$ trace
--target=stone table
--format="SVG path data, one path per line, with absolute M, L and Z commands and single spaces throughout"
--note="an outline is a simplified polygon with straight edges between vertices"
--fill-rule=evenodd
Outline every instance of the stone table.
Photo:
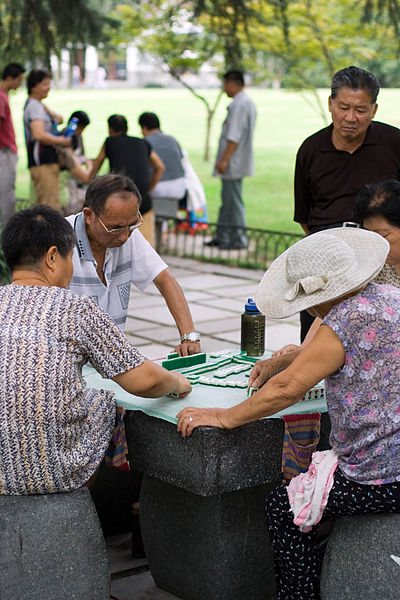
M 190 396 L 184 399 L 163 398 L 155 400 L 139 398 L 127 394 L 112 382 L 102 380 L 97 374 L 85 375 L 89 385 L 106 387 L 116 392 L 116 401 L 129 409 L 126 418 L 126 429 L 131 464 L 144 474 L 140 498 L 140 517 L 144 546 L 152 575 L 158 586 L 186 600 L 265 600 L 274 595 L 275 589 L 272 553 L 264 517 L 264 500 L 269 490 L 280 484 L 284 423 L 279 416 L 284 413 L 303 413 L 322 412 L 320 449 L 327 448 L 330 425 L 324 400 L 314 400 L 300 403 L 270 418 L 263 419 L 232 430 L 203 427 L 196 429 L 190 438 L 184 440 L 177 431 L 175 415 L 185 406 L 227 406 L 237 404 L 246 397 L 246 390 L 195 386 Z

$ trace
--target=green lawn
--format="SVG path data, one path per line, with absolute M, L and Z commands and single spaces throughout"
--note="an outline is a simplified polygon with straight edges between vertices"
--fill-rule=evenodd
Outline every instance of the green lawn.
M 306 137 L 324 126 L 322 118 L 300 94 L 277 90 L 248 89 L 257 106 L 258 112 L 254 144 L 256 164 L 256 176 L 244 179 L 244 195 L 249 226 L 272 229 L 299 232 L 301 228 L 292 221 L 293 207 L 293 194 L 292 187 L 294 163 L 297 148 Z M 90 158 L 95 156 L 107 134 L 106 119 L 112 113 L 122 113 L 128 118 L 130 135 L 140 135 L 137 119 L 142 111 L 153 111 L 159 114 L 163 131 L 175 136 L 188 153 L 206 191 L 210 221 L 215 221 L 218 213 L 220 184 L 218 179 L 212 177 L 212 162 L 206 163 L 202 160 L 205 131 L 205 112 L 202 103 L 185 90 L 167 89 L 123 89 L 80 90 L 51 90 L 47 103 L 52 109 L 63 114 L 66 119 L 73 110 L 87 110 L 92 122 L 84 134 L 86 150 Z M 20 90 L 10 98 L 19 149 L 19 161 L 17 181 L 17 197 L 24 198 L 29 197 L 29 174 L 27 168 L 22 122 L 23 105 L 26 97 L 25 90 Z M 400 126 L 400 115 L 399 110 L 400 90 L 382 90 L 380 97 L 380 107 L 377 115 L 378 119 L 396 126 Z M 219 133 L 229 100 L 225 95 L 220 103 L 213 125 L 211 140 L 211 156 L 215 156 Z M 204 90 L 202 94 L 213 100 L 217 94 L 217 90 Z M 328 90 L 319 90 L 323 104 L 327 106 Z

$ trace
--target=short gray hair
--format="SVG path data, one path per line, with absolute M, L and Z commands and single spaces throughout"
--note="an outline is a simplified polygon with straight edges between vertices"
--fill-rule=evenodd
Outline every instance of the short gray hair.
M 335 73 L 332 79 L 331 86 L 331 97 L 335 98 L 342 87 L 346 87 L 355 90 L 364 90 L 370 95 L 372 105 L 376 102 L 378 94 L 380 89 L 380 85 L 378 80 L 373 73 L 364 70 L 355 66 L 351 66 L 340 70 Z

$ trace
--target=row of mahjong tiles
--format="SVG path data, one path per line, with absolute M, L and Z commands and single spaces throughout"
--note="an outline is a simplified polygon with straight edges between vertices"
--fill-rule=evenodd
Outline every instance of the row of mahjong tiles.
M 205 353 L 186 357 L 181 357 L 176 353 L 168 355 L 167 360 L 162 362 L 162 366 L 170 370 L 177 370 L 188 378 L 192 385 L 204 385 L 212 387 L 233 388 L 248 388 L 248 396 L 258 390 L 248 386 L 248 378 L 253 367 L 260 357 L 249 357 L 243 353 L 237 353 L 237 351 L 227 351 L 225 350 L 209 354 L 211 361 L 207 361 L 207 357 Z M 320 383 L 306 393 L 302 400 L 312 400 L 324 397 L 324 385 Z M 172 393 L 171 397 L 176 397 Z

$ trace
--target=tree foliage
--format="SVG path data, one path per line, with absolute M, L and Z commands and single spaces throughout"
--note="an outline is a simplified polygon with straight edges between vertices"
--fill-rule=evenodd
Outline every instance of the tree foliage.
M 149 61 L 155 61 L 161 67 L 167 69 L 170 75 L 182 84 L 185 88 L 202 102 L 206 112 L 206 128 L 204 150 L 204 158 L 208 161 L 210 136 L 212 121 L 221 96 L 218 95 L 215 102 L 211 104 L 206 96 L 195 89 L 187 80 L 187 73 L 198 73 L 201 67 L 206 63 L 220 70 L 224 67 L 221 51 L 221 41 L 215 33 L 204 28 L 198 19 L 193 26 L 193 13 L 188 12 L 189 4 L 172 1 L 165 5 L 158 1 L 143 3 L 138 7 L 126 4 L 118 6 L 112 15 L 120 21 L 120 29 L 112 36 L 115 43 L 134 41 L 136 46 Z
M 206 30 L 218 37 L 223 55 L 225 69 L 243 68 L 244 57 L 252 48 L 251 44 L 250 27 L 258 26 L 267 30 L 268 22 L 264 17 L 263 7 L 269 2 L 253 0 L 204 0 L 193 0 L 193 18 L 203 24 Z
M 240 68 L 251 74 L 254 83 L 265 86 L 278 79 L 280 85 L 303 92 L 307 101 L 311 102 L 323 119 L 327 120 L 327 110 L 321 103 L 317 88 L 328 86 L 335 71 L 353 63 L 373 71 L 386 82 L 400 80 L 400 68 L 397 61 L 397 40 L 396 27 L 385 19 L 383 7 L 391 5 L 391 15 L 396 10 L 397 0 L 368 0 L 356 4 L 351 0 L 338 0 L 334 3 L 327 0 L 173 0 L 149 0 L 138 7 L 133 3 L 119 5 L 114 15 L 122 24 L 114 40 L 135 43 L 146 57 L 152 57 L 202 101 L 207 111 L 207 126 L 205 156 L 208 156 L 208 142 L 215 106 L 210 106 L 206 98 L 186 82 L 185 74 L 198 72 L 204 63 L 214 66 L 219 73 L 230 68 Z M 366 8 L 369 2 L 373 10 L 380 10 L 380 19 L 366 19 Z
M 356 4 L 351 0 L 340 0 L 334 3 L 327 0 L 293 0 L 283 8 L 264 4 L 264 19 L 270 23 L 267 34 L 265 28 L 251 28 L 250 33 L 255 59 L 249 61 L 248 68 L 258 82 L 263 83 L 279 78 L 281 85 L 302 92 L 307 100 L 314 97 L 313 105 L 325 121 L 327 117 L 326 107 L 321 105 L 317 88 L 329 86 L 332 75 L 339 69 L 354 64 L 373 71 L 382 79 L 381 75 L 384 68 L 386 80 L 395 73 L 397 46 L 395 28 L 381 21 L 365 22 L 363 18 L 363 4 Z M 398 80 L 400 84 L 400 70 L 397 66 Z
M 70 0 L 66 2 L 62 0 L 0 0 L 0 49 L 3 64 L 10 61 L 27 62 L 39 61 L 50 67 L 50 57 L 52 53 L 59 54 L 60 50 L 68 44 L 81 43 L 96 44 L 104 39 L 104 25 L 115 26 L 115 22 L 95 8 L 91 0 Z
M 400 5 L 398 0 L 365 0 L 363 7 L 363 22 L 372 23 L 370 22 L 379 21 L 387 24 L 393 26 L 397 35 L 400 33 Z
M 131 2 L 118 6 L 113 14 L 120 22 L 120 28 L 113 37 L 115 42 L 126 42 L 133 41 L 146 57 L 152 57 L 167 69 L 169 73 L 201 101 L 206 111 L 206 128 L 204 156 L 207 161 L 209 154 L 209 141 L 212 122 L 221 94 L 217 97 L 216 102 L 211 105 L 206 96 L 198 92 L 188 81 L 186 75 L 190 73 L 198 73 L 201 67 L 206 63 L 220 74 L 229 69 L 244 69 L 248 54 L 253 52 L 250 36 L 250 26 L 267 26 L 262 9 L 263 0 L 188 0 L 148 0 L 138 6 Z

